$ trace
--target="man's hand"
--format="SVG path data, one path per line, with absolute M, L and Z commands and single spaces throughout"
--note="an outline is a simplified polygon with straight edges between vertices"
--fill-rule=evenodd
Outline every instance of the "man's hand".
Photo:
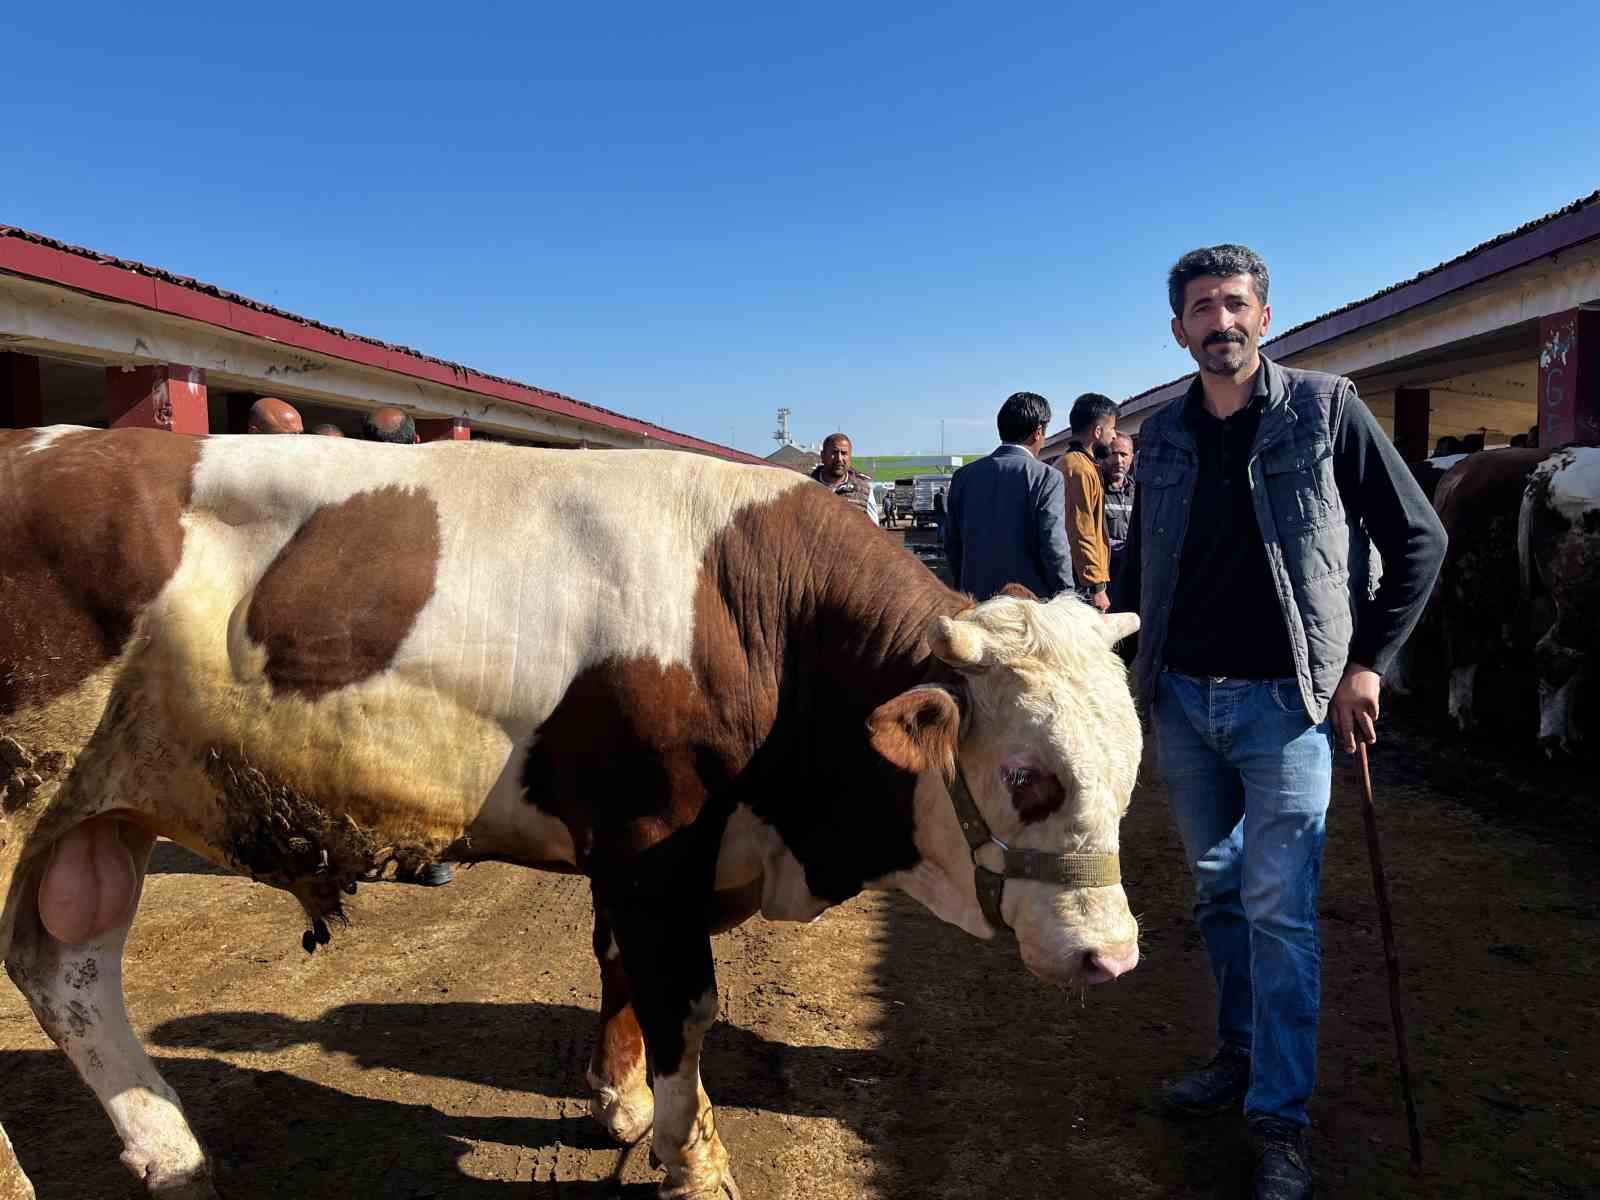
M 1375 723 L 1379 716 L 1380 676 L 1370 668 L 1356 663 L 1349 663 L 1330 702 L 1329 715 L 1337 738 L 1346 752 L 1354 754 L 1358 741 L 1370 745 L 1376 742 Z
M 1089 602 L 1101 613 L 1109 612 L 1111 607 L 1108 591 L 1103 589 L 1090 595 Z

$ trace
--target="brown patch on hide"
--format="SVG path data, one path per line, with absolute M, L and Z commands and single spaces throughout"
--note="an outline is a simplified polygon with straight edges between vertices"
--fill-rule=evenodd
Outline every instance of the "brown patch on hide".
M 1039 597 L 1024 585 L 1016 583 L 1008 583 L 1001 588 L 999 595 L 1025 600 L 1038 601 Z
M 528 798 L 569 825 L 584 872 L 598 878 L 618 868 L 635 878 L 658 873 L 643 857 L 704 874 L 709 893 L 724 817 L 742 802 L 772 824 L 805 868 L 815 892 L 837 902 L 855 893 L 864 881 L 913 864 L 912 780 L 891 769 L 868 743 L 864 724 L 874 708 L 900 692 L 949 673 L 930 657 L 924 635 L 932 616 L 954 613 L 966 603 L 892 539 L 820 488 L 802 486 L 741 508 L 708 548 L 697 575 L 692 663 L 666 666 L 651 658 L 596 664 L 577 677 L 536 738 L 522 773 Z M 710 803 L 714 819 L 699 820 Z
M 275 689 L 314 699 L 386 670 L 434 590 L 441 548 L 438 512 L 434 501 L 423 492 L 391 486 L 359 493 L 344 501 L 317 509 L 284 546 L 254 589 L 246 621 L 250 639 L 267 650 L 266 676 Z
M 38 452 L 25 449 L 37 436 L 34 430 L 0 431 L 0 715 L 41 704 L 69 692 L 122 653 L 141 613 L 176 571 L 183 548 L 182 516 L 190 500 L 193 471 L 202 445 L 199 439 L 155 429 L 69 432 Z

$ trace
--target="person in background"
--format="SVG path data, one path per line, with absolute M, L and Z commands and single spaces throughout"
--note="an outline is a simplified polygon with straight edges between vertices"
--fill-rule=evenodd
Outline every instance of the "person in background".
M 343 430 L 339 426 L 329 423 L 323 423 L 314 427 L 311 431 L 312 435 L 317 435 L 335 437 L 345 437 Z
M 1138 487 L 1120 601 L 1132 597 L 1140 614 L 1140 643 L 1132 674 L 1136 703 L 1155 728 L 1158 764 L 1195 886 L 1193 911 L 1217 987 L 1217 1051 L 1210 1062 L 1169 1084 L 1159 1099 L 1168 1116 L 1199 1119 L 1242 1108 L 1251 1130 L 1255 1200 L 1304 1200 L 1314 1192 L 1304 1132 L 1317 1069 L 1317 1027 L 1321 996 L 1318 888 L 1332 775 L 1329 728 L 1346 753 L 1375 740 L 1381 677 L 1420 616 L 1444 558 L 1445 532 L 1413 475 L 1347 378 L 1281 366 L 1258 352 L 1270 324 L 1267 267 L 1247 246 L 1220 245 L 1185 253 L 1167 277 L 1172 335 L 1200 367 L 1186 394 L 1153 413 L 1141 426 Z M 1370 547 L 1382 554 L 1381 581 L 1370 590 Z
M 841 432 L 831 433 L 824 441 L 819 465 L 811 473 L 810 477 L 832 491 L 860 511 L 876 525 L 880 523 L 878 507 L 873 493 L 871 477 L 851 468 L 852 445 L 849 437 Z
M 368 413 L 363 420 L 362 435 L 363 440 L 394 444 L 417 444 L 420 440 L 413 417 L 398 408 L 382 407 Z
M 1119 433 L 1112 437 L 1108 454 L 1099 464 L 1104 492 L 1104 512 L 1110 567 L 1110 592 L 1113 597 L 1119 595 L 1119 581 L 1134 502 L 1135 486 L 1132 474 L 1134 447 L 1130 436 Z
M 248 414 L 246 432 L 250 434 L 303 434 L 303 422 L 300 414 L 293 406 L 282 400 L 274 397 L 263 397 L 254 402 Z
M 1109 451 L 1109 442 L 1115 434 L 1117 407 L 1107 396 L 1087 392 L 1077 398 L 1068 417 L 1072 437 L 1058 465 L 1066 484 L 1066 522 L 1076 585 L 1080 596 L 1102 612 L 1109 611 L 1110 556 L 1104 512 L 1104 493 L 1098 463 Z
M 997 425 L 1002 444 L 990 454 L 956 470 L 949 487 L 944 540 L 953 586 L 982 602 L 1010 583 L 1020 584 L 1045 601 L 1072 587 L 1072 572 L 1066 532 L 1064 479 L 1060 472 L 1041 463 L 1036 456 L 1045 439 L 1052 408 L 1044 397 L 1028 391 L 1011 395 L 998 410 Z

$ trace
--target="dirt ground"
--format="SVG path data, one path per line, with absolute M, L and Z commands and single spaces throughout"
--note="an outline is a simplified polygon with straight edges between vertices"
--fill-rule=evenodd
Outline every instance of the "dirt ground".
M 127 972 L 132 1019 L 215 1159 L 224 1198 L 649 1198 L 657 1179 L 645 1152 L 606 1145 L 589 1121 L 583 1078 L 598 997 L 584 881 L 490 865 L 465 870 L 445 889 L 374 884 L 355 897 L 353 926 L 311 958 L 299 946 L 304 921 L 290 897 L 221 873 L 161 842 L 129 949 Z M 1241 1120 L 1174 1126 L 1148 1103 L 1159 1078 L 1210 1053 L 1211 987 L 1201 944 L 1188 919 L 1188 884 L 1159 783 L 1141 784 L 1122 833 L 1126 887 L 1143 924 L 1143 962 L 1133 974 L 1080 998 L 1052 992 L 1025 972 L 1011 947 L 980 944 L 900 897 L 862 896 L 806 928 L 754 922 L 715 940 L 724 1016 L 709 1041 L 703 1069 L 746 1200 L 893 1198 L 1221 1197 L 1238 1195 Z M 1600 1197 L 1600 783 L 1595 770 L 1562 769 L 1440 737 L 1403 715 L 1387 724 L 1373 760 L 1398 928 L 1427 1161 L 1420 1176 L 1408 1168 L 1378 929 L 1353 773 L 1337 775 L 1324 879 L 1325 1006 L 1313 1146 L 1324 1196 Z M 10 987 L 0 988 L 0 1116 L 43 1200 L 131 1196 L 109 1123 Z

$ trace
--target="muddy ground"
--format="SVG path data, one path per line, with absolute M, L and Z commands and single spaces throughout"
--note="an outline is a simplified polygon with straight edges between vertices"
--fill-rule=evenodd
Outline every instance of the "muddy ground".
M 598 989 L 584 882 L 491 865 L 462 870 L 447 888 L 365 886 L 353 904 L 354 924 L 311 958 L 299 946 L 304 922 L 290 897 L 215 870 L 162 842 L 127 954 L 132 1018 L 214 1157 L 225 1198 L 649 1198 L 657 1178 L 645 1153 L 608 1146 L 589 1122 L 583 1080 Z M 703 1069 L 746 1199 L 1237 1196 L 1242 1121 L 1176 1126 L 1154 1114 L 1148 1100 L 1160 1077 L 1209 1053 L 1211 989 L 1202 946 L 1188 919 L 1188 883 L 1158 783 L 1140 786 L 1122 834 L 1126 887 L 1143 924 L 1143 962 L 1132 975 L 1080 998 L 1053 993 L 1027 974 L 1009 948 L 980 944 L 901 898 L 859 897 L 807 929 L 755 921 L 716 940 L 724 1017 L 710 1039 Z M 1391 720 L 1373 757 L 1398 925 L 1427 1162 L 1421 1176 L 1408 1168 L 1379 937 L 1354 774 L 1337 776 L 1324 881 L 1325 1009 L 1313 1146 L 1325 1196 L 1600 1196 L 1600 771 L 1557 768 L 1437 736 L 1414 717 Z M 0 987 L 0 1116 L 43 1200 L 132 1195 L 109 1123 L 11 987 Z

